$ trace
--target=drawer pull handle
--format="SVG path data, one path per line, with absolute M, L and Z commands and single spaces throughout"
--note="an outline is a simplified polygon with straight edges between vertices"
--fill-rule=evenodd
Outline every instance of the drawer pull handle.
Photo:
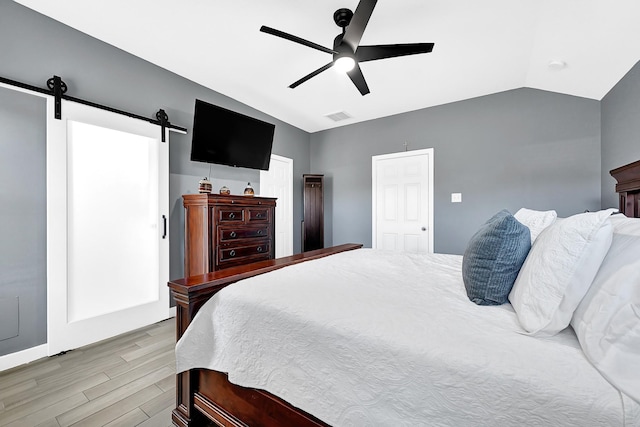
M 256 216 L 256 218 L 262 218 L 262 214 L 261 213 L 257 213 Z
M 263 230 L 258 230 L 257 233 L 258 235 L 262 235 L 263 234 Z
M 256 248 L 258 249 L 257 250 L 258 252 L 262 252 L 263 250 L 264 249 L 260 246 Z
M 230 237 L 232 238 L 235 238 L 237 235 L 235 231 L 233 231 L 230 233 Z
M 230 220 L 231 219 L 234 219 L 235 217 L 235 213 L 231 212 L 229 215 Z
M 235 250 L 231 250 L 229 253 L 230 257 L 234 257 L 236 253 Z

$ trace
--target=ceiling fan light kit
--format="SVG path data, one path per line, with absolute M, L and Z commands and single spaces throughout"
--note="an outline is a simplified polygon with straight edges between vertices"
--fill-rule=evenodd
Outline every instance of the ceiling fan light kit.
M 363 96 L 370 93 L 369 89 L 359 64 L 361 62 L 424 53 L 430 53 L 433 49 L 435 43 L 419 43 L 361 46 L 360 41 L 378 0 L 361 0 L 356 8 L 355 12 L 345 8 L 338 9 L 334 14 L 334 22 L 342 29 L 342 33 L 334 38 L 333 50 L 320 45 L 290 34 L 265 26 L 260 27 L 260 31 L 333 55 L 333 60 L 327 64 L 310 73 L 288 86 L 294 88 L 332 67 L 346 73 Z
M 345 73 L 351 70 L 355 67 L 356 62 L 353 57 L 347 55 L 343 55 L 335 59 L 334 63 L 334 67 L 337 71 Z

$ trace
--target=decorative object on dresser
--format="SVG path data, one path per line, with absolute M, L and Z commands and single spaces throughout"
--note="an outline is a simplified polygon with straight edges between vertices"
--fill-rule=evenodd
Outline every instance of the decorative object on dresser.
M 275 251 L 274 216 L 276 202 L 275 198 L 237 196 L 233 195 L 198 194 L 183 195 L 183 203 L 185 210 L 185 273 L 185 277 L 204 274 L 225 268 L 274 258 Z
M 619 210 L 628 217 L 640 217 L 640 160 L 617 168 L 610 171 L 610 174 L 617 180 L 616 190 L 619 194 Z
M 254 196 L 255 193 L 253 187 L 252 187 L 250 182 L 248 182 L 247 185 L 244 190 L 244 195 L 247 196 Z
M 204 177 L 203 179 L 199 181 L 199 193 L 203 193 L 207 194 L 212 192 L 212 185 L 210 181 L 209 181 L 207 177 Z
M 324 223 L 323 200 L 323 175 L 313 174 L 303 174 L 304 190 L 304 214 L 302 234 L 303 244 L 303 251 L 308 251 L 324 248 Z

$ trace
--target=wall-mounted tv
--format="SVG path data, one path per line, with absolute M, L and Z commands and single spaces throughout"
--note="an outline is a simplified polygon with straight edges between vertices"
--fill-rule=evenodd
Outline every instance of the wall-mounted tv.
M 191 160 L 210 163 L 264 170 L 268 170 L 270 161 L 275 125 L 254 118 L 196 99 L 192 135 Z

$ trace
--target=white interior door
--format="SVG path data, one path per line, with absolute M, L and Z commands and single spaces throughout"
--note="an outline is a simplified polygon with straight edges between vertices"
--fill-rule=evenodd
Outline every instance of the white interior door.
M 270 166 L 268 171 L 261 171 L 260 178 L 260 191 L 262 196 L 267 197 L 277 197 L 275 213 L 275 256 L 278 258 L 291 255 L 293 254 L 293 159 L 288 158 L 276 155 L 271 155 Z
M 416 253 L 433 252 L 433 149 L 425 149 L 372 157 L 372 205 L 373 218 L 372 247 L 392 251 Z
M 48 288 L 47 319 L 49 355 L 72 349 L 153 323 L 169 317 L 168 268 L 169 241 L 167 232 L 168 212 L 168 142 L 161 142 L 161 130 L 157 125 L 76 103 L 63 101 L 62 120 L 53 120 L 53 112 L 48 110 L 47 159 L 47 218 Z

